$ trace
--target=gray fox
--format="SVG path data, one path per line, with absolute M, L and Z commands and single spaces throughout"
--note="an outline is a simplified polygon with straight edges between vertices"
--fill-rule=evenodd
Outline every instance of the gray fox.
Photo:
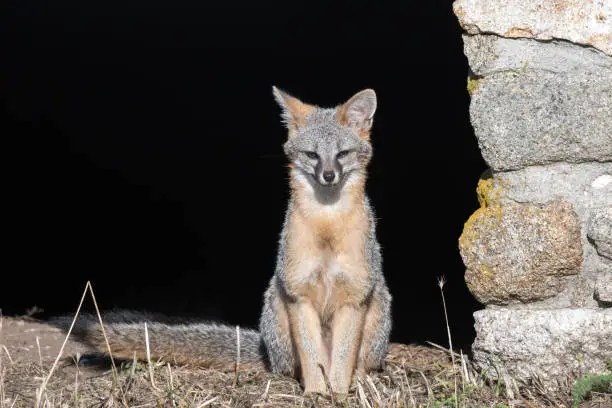
M 388 349 L 391 326 L 391 297 L 382 272 L 381 250 L 375 235 L 375 215 L 365 192 L 366 168 L 372 156 L 370 133 L 377 104 L 376 94 L 371 88 L 359 92 L 344 103 L 333 108 L 325 108 L 305 103 L 273 86 L 273 94 L 282 110 L 282 119 L 288 131 L 288 137 L 283 147 L 289 161 L 291 193 L 278 245 L 276 268 L 266 291 L 258 330 L 240 330 L 240 363 L 242 367 L 265 369 L 299 379 L 306 393 L 329 394 L 323 372 L 327 375 L 332 393 L 347 394 L 355 376 L 383 368 Z M 209 323 L 179 322 L 143 313 L 119 310 L 104 313 L 103 320 L 113 355 L 123 359 L 145 358 L 144 322 L 147 322 L 152 356 L 170 362 L 232 370 L 236 359 L 236 327 Z M 95 315 L 83 315 L 78 319 L 73 334 L 105 353 L 105 341 Z M 73 318 L 65 316 L 54 319 L 57 325 L 67 330 Z

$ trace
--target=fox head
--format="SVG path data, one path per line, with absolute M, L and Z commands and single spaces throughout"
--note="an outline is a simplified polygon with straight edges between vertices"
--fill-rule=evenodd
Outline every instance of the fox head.
M 366 89 L 359 92 L 342 104 L 332 108 L 325 108 L 305 103 L 273 86 L 274 97 L 281 107 L 283 121 L 288 130 L 288 138 L 283 147 L 294 171 L 294 176 L 306 181 L 316 190 L 337 189 L 350 182 L 364 177 L 366 167 L 372 157 L 372 147 L 370 141 L 370 133 L 377 104 L 376 93 L 371 89 Z

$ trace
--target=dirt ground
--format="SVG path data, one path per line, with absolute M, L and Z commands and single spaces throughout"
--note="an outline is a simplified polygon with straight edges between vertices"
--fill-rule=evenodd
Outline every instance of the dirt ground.
M 17 318 L 4 316 L 2 319 L 2 325 L 0 328 L 0 344 L 4 345 L 7 349 L 1 351 L 8 359 L 9 355 L 13 363 L 18 364 L 28 362 L 46 361 L 55 359 L 65 339 L 65 333 L 58 329 L 31 318 Z M 81 354 L 92 351 L 82 344 L 74 341 L 68 340 L 64 350 L 64 355 L 72 355 Z
M 467 360 L 463 361 L 457 356 L 453 365 L 449 352 L 439 348 L 414 345 L 392 344 L 387 360 L 387 367 L 384 372 L 374 374 L 356 383 L 348 399 L 341 401 L 325 398 L 303 396 L 298 381 L 266 372 L 224 373 L 207 369 L 170 366 L 162 362 L 155 362 L 149 367 L 146 362 L 119 365 L 119 374 L 113 375 L 108 359 L 89 359 L 93 364 L 77 365 L 73 363 L 78 357 L 94 352 L 85 345 L 71 340 L 67 340 L 62 356 L 50 377 L 50 371 L 66 337 L 63 332 L 40 321 L 26 317 L 11 317 L 3 316 L 0 328 L 0 408 L 37 406 L 44 407 L 120 406 L 125 407 L 239 407 L 290 407 L 301 406 L 322 407 L 341 406 L 368 407 L 474 407 L 478 408 L 547 407 L 570 408 L 569 395 L 549 396 L 541 394 L 535 390 L 511 397 L 500 391 L 499 387 L 484 383 L 472 369 Z M 606 396 L 596 396 L 591 402 L 580 407 L 612 408 L 612 400 Z M 41 385 L 48 376 L 49 381 L 42 390 Z

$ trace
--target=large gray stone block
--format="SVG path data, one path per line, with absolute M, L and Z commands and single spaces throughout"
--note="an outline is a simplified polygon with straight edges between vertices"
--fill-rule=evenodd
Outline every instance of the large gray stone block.
M 512 38 L 533 38 L 539 40 L 560 39 L 597 48 L 612 56 L 612 3 L 608 0 L 572 0 L 550 1 L 512 0 L 458 0 L 453 3 L 453 9 L 462 28 L 469 34 L 492 33 L 500 36 Z
M 576 165 L 561 163 L 544 166 L 533 166 L 516 171 L 502 172 L 496 172 L 493 177 L 495 186 L 504 194 L 498 194 L 498 199 L 524 203 L 537 203 L 542 204 L 548 201 L 558 199 L 567 199 L 573 204 L 583 224 L 587 223 L 590 213 L 596 209 L 612 207 L 612 162 L 608 163 L 583 163 Z
M 562 162 L 571 163 L 612 161 L 612 70 L 586 71 L 559 74 L 541 70 L 531 71 L 520 72 L 505 71 L 489 75 L 479 80 L 473 92 L 470 107 L 470 118 L 483 158 L 494 171 L 516 170 L 529 166 Z
M 504 205 L 489 202 L 484 204 L 467 222 L 459 241 L 460 252 L 466 267 L 465 279 L 469 289 L 479 302 L 484 304 L 504 305 L 539 301 L 553 297 L 566 289 L 567 276 L 579 274 L 583 260 L 579 218 L 568 201 L 557 200 L 541 206 L 530 204 L 518 204 L 511 202 Z
M 472 348 L 475 366 L 489 377 L 495 380 L 501 377 L 511 378 L 521 383 L 528 384 L 537 379 L 548 389 L 553 390 L 565 381 L 588 372 L 599 373 L 606 373 L 605 360 L 612 358 L 612 309 L 595 309 L 575 308 L 573 309 L 529 310 L 519 309 L 485 309 L 474 313 L 477 336 Z
M 485 206 L 502 208 L 511 204 L 530 204 L 543 205 L 555 200 L 564 200 L 570 202 L 578 217 L 583 251 L 583 261 L 579 276 L 567 277 L 564 281 L 557 281 L 557 288 L 563 282 L 564 288 L 553 297 L 519 306 L 526 308 L 539 308 L 585 306 L 597 307 L 598 303 L 594 297 L 595 281 L 606 272 L 612 274 L 612 262 L 598 253 L 595 246 L 596 242 L 587 236 L 588 226 L 593 223 L 593 214 L 608 212 L 612 205 L 612 163 L 596 163 L 568 164 L 560 163 L 546 166 L 532 166 L 517 171 L 499 172 L 492 174 L 485 174 L 479 183 L 478 192 L 480 200 Z M 606 224 L 597 221 L 599 231 L 596 235 L 603 246 L 605 234 L 602 229 Z
M 557 41 L 547 42 L 534 41 L 529 39 L 512 39 L 490 35 L 464 35 L 462 37 L 464 45 L 464 53 L 468 60 L 473 75 L 481 77 L 506 71 L 522 72 L 538 70 L 554 73 L 569 73 L 581 71 L 601 72 L 601 75 L 609 75 L 609 71 L 612 70 L 612 57 L 594 49 L 570 43 Z

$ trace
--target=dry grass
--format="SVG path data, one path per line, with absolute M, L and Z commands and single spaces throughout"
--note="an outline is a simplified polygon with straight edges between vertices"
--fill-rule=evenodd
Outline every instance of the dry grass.
M 30 361 L 26 363 L 14 363 L 5 347 L 0 349 L 0 408 L 27 407 L 53 408 L 58 407 L 264 407 L 356 407 L 367 408 L 390 407 L 492 407 L 496 408 L 525 407 L 531 408 L 570 407 L 569 388 L 554 395 L 548 395 L 537 386 L 513 392 L 504 389 L 503 384 L 487 384 L 472 367 L 463 352 L 458 354 L 438 345 L 427 346 L 392 344 L 384 371 L 355 382 L 349 396 L 343 400 L 333 400 L 318 396 L 304 396 L 298 381 L 266 372 L 241 370 L 237 361 L 237 372 L 228 373 L 207 369 L 173 366 L 162 361 L 114 361 L 100 358 L 95 366 L 75 364 L 80 356 L 62 356 L 65 342 L 55 360 Z M 611 395 L 595 393 L 589 402 L 580 407 L 612 408 Z M 0 347 L 2 343 L 2 320 L 0 314 Z M 84 294 L 90 291 L 94 300 L 91 286 L 88 282 Z M 448 330 L 449 344 L 453 344 Z
M 235 385 L 235 374 L 204 369 L 170 366 L 161 362 L 152 362 L 152 379 L 146 362 L 125 362 L 119 366 L 117 381 L 114 381 L 110 363 L 98 369 L 80 369 L 69 360 L 63 360 L 46 384 L 44 392 L 40 397 L 40 407 L 87 407 L 91 406 L 144 407 L 290 407 L 299 406 L 396 407 L 455 406 L 455 381 L 461 382 L 457 375 L 461 367 L 452 365 L 448 353 L 434 348 L 419 346 L 393 345 L 385 371 L 368 376 L 364 381 L 357 382 L 353 390 L 345 401 L 334 401 L 321 397 L 304 397 L 298 382 L 289 378 L 259 371 L 242 371 Z M 38 362 L 4 366 L 0 394 L 3 399 L 0 407 L 35 407 L 41 383 L 48 374 Z M 487 386 L 462 384 L 459 393 L 459 406 L 474 407 L 496 407 L 525 406 L 510 401 Z M 548 404 L 544 405 L 534 400 L 534 407 L 555 406 Z M 47 368 L 53 363 L 48 361 Z

